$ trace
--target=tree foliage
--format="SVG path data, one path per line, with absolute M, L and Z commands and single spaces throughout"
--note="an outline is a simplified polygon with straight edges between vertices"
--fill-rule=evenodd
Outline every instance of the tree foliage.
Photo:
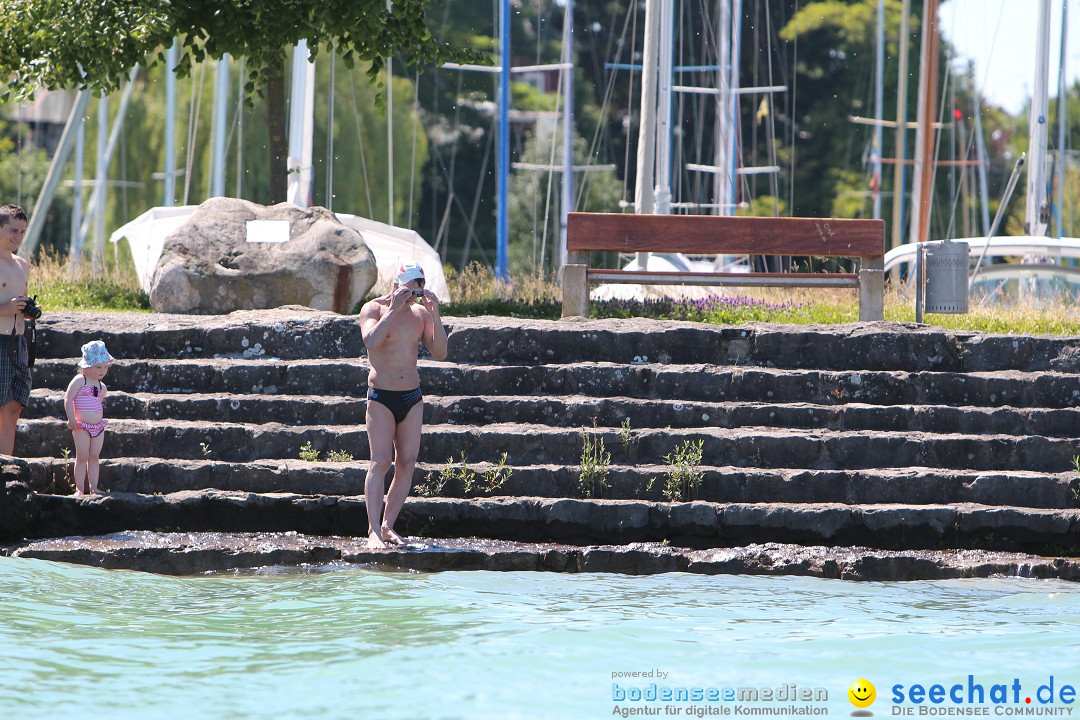
M 395 0 L 389 13 L 384 0 L 195 0 L 169 3 L 157 0 L 7 0 L 0 5 L 0 75 L 9 79 L 0 94 L 0 100 L 30 98 L 37 89 L 86 88 L 105 94 L 116 90 L 126 73 L 133 65 L 164 62 L 165 50 L 179 37 L 182 53 L 176 70 L 185 77 L 194 63 L 228 54 L 246 59 L 247 93 L 259 93 L 271 76 L 282 71 L 289 47 L 305 38 L 313 55 L 336 47 L 349 68 L 358 61 L 369 63 L 368 74 L 375 81 L 387 56 L 395 55 L 417 65 L 481 60 L 479 52 L 436 41 L 425 26 L 429 0 Z

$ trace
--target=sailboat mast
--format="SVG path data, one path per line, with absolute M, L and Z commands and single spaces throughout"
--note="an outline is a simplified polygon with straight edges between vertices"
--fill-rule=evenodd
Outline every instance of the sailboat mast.
M 556 267 L 561 268 L 566 262 L 566 233 L 567 215 L 573 208 L 574 203 L 573 192 L 574 187 L 573 152 L 573 118 L 574 102 L 573 83 L 574 77 L 573 24 L 574 0 L 567 0 L 564 17 L 563 52 L 562 62 L 567 66 L 563 68 L 564 101 L 563 122 L 563 163 L 560 243 Z
M 1034 236 L 1043 236 L 1047 233 L 1049 214 L 1046 199 L 1046 165 L 1048 134 L 1048 94 L 1050 15 L 1050 0 L 1040 0 L 1036 52 L 1036 63 L 1031 111 L 1029 117 L 1029 159 L 1027 174 L 1027 193 L 1025 223 L 1027 234 Z
M 728 151 L 732 129 L 730 120 L 731 90 L 730 84 L 731 68 L 730 34 L 731 18 L 730 0 L 719 0 L 718 26 L 716 32 L 718 48 L 718 93 L 716 97 L 715 165 L 718 170 L 714 177 L 715 214 L 728 215 L 732 214 L 732 178 L 729 173 Z
M 672 128 L 671 124 L 674 44 L 674 0 L 660 0 L 660 26 L 658 54 L 658 113 L 656 149 L 656 168 L 655 213 L 660 214 L 670 214 L 671 203 L 672 147 Z
M 908 59 L 910 0 L 903 0 L 901 12 L 899 55 L 895 149 L 896 164 L 894 168 L 892 230 L 892 247 L 897 247 L 902 244 L 905 188 L 906 184 L 905 175 L 907 116 L 907 93 Z
M 875 119 L 879 121 L 874 130 L 872 159 L 875 184 L 873 200 L 873 216 L 876 220 L 881 218 L 881 184 L 883 128 L 880 122 L 883 118 L 884 88 L 884 22 L 885 4 L 884 0 L 878 0 L 877 21 L 877 32 L 875 73 L 876 77 L 875 90 Z M 902 128 L 898 128 L 898 132 L 903 132 Z
M 937 18 L 938 0 L 926 0 L 922 25 L 921 69 L 918 104 L 911 225 L 911 242 L 925 242 L 928 238 L 932 188 L 934 172 L 933 157 L 934 119 L 936 115 L 936 96 L 938 45 Z
M 499 17 L 501 69 L 498 88 L 497 181 L 496 236 L 496 278 L 505 282 L 509 279 L 508 262 L 508 185 L 510 144 L 509 143 L 509 121 L 511 61 L 510 54 L 510 11 L 509 0 L 501 0 Z
M 1067 93 L 1067 75 L 1066 71 L 1068 27 L 1068 1 L 1062 0 L 1062 23 L 1058 74 L 1058 93 L 1057 97 L 1058 119 L 1058 161 L 1056 165 L 1057 185 L 1057 198 L 1058 236 L 1063 238 L 1067 235 L 1064 225 L 1065 210 L 1064 206 L 1066 129 Z
M 651 214 L 655 211 L 654 184 L 654 173 L 656 126 L 657 68 L 659 49 L 659 0 L 646 0 L 645 10 L 642 81 L 637 157 L 637 169 L 635 193 L 635 209 L 638 214 Z
M 176 75 L 175 70 L 178 61 L 179 41 L 175 39 L 167 52 L 167 56 L 165 72 L 165 130 L 164 147 L 165 158 L 163 192 L 163 206 L 170 207 L 175 204 L 176 161 L 175 156 Z
M 212 121 L 212 133 L 211 174 L 209 196 L 214 197 L 225 196 L 225 153 L 229 91 L 230 59 L 229 53 L 224 53 L 217 63 L 215 78 L 215 90 Z

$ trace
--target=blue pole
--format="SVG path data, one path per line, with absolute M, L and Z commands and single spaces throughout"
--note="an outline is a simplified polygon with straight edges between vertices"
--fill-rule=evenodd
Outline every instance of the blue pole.
M 501 0 L 500 19 L 500 40 L 501 70 L 499 81 L 498 106 L 499 119 L 498 140 L 497 185 L 497 237 L 496 260 L 496 278 L 504 281 L 508 280 L 508 246 L 507 189 L 509 166 L 509 131 L 508 114 L 510 98 L 510 19 L 509 0 Z

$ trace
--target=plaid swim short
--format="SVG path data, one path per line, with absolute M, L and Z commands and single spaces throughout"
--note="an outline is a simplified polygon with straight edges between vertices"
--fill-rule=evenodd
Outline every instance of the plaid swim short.
M 32 384 L 31 373 L 27 366 L 28 362 L 27 347 L 25 337 L 21 335 L 0 335 L 0 407 L 13 400 L 17 401 L 24 407 L 28 405 Z

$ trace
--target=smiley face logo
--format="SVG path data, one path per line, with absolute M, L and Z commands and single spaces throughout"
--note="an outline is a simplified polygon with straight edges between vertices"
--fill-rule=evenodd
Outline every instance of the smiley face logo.
M 865 679 L 859 679 L 848 688 L 848 696 L 851 703 L 858 708 L 868 708 L 876 699 L 876 690 L 873 684 Z

